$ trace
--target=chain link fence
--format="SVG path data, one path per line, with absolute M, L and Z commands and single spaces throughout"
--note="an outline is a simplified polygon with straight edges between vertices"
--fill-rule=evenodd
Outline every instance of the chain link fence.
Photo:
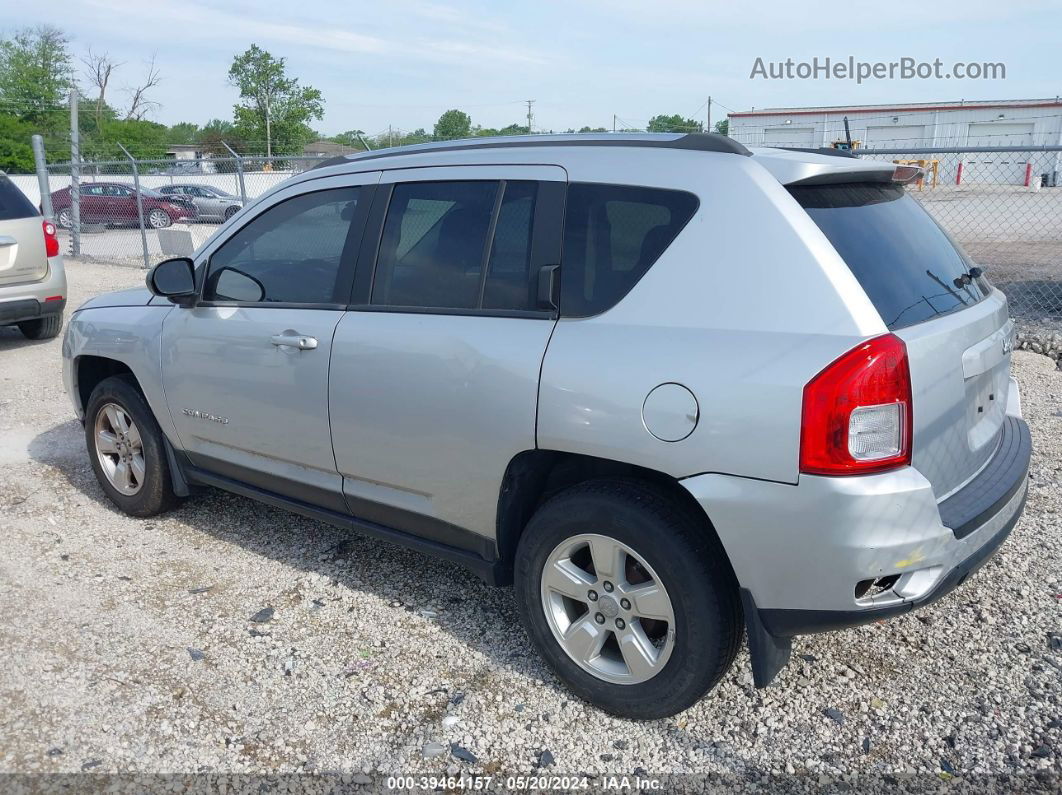
M 925 177 L 908 189 L 985 270 L 991 280 L 1008 294 L 1012 313 L 1023 326 L 1062 332 L 1062 188 L 1059 184 L 1062 146 L 1007 150 L 985 147 L 930 150 L 917 148 L 859 150 L 860 158 L 921 165 Z M 55 216 L 70 255 L 145 267 L 164 257 L 190 254 L 239 208 L 291 176 L 310 169 L 328 157 L 312 157 L 247 157 L 90 162 L 80 164 L 80 230 L 73 228 L 70 186 L 74 177 L 70 164 L 48 166 L 48 184 Z M 36 204 L 41 199 L 37 176 L 14 175 L 13 179 Z
M 295 174 L 305 172 L 328 157 L 246 157 L 145 160 L 84 161 L 74 170 L 69 162 L 47 166 L 48 191 L 52 210 L 67 255 L 147 268 L 164 257 L 190 255 L 228 218 L 246 204 Z M 10 175 L 12 179 L 35 204 L 43 205 L 37 176 Z M 74 224 L 75 212 L 81 223 Z M 79 189 L 71 191 L 75 180 Z
M 1025 325 L 1062 331 L 1062 186 L 1058 187 L 1062 147 L 1008 150 L 985 147 L 968 147 L 948 150 L 890 149 L 858 150 L 863 160 L 875 159 L 921 166 L 926 172 L 922 179 L 909 185 L 908 192 L 921 203 L 986 272 L 990 280 L 1007 294 L 1012 315 Z

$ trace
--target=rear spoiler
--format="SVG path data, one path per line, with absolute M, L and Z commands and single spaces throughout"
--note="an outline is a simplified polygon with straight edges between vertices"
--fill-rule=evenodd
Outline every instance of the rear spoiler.
M 924 176 L 924 169 L 917 166 L 888 164 L 883 163 L 880 168 L 869 170 L 852 171 L 846 170 L 823 172 L 787 183 L 787 187 L 796 186 L 838 184 L 857 182 L 890 183 L 905 185 Z

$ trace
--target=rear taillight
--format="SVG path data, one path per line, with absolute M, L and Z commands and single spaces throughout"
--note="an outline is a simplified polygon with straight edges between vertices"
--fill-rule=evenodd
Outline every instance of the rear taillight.
M 60 246 L 56 231 L 56 226 L 51 222 L 46 219 L 43 223 L 43 229 L 46 247 L 46 256 L 50 258 L 59 255 L 60 250 Z
M 804 473 L 830 475 L 860 474 L 885 470 L 909 464 L 911 459 L 912 409 L 910 374 L 905 344 L 895 335 L 885 335 L 863 343 L 840 357 L 812 379 L 804 388 L 800 452 L 800 471 Z

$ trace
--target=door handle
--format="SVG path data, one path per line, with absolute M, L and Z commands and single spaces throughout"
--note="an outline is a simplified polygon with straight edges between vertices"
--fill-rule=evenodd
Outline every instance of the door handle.
M 301 350 L 315 350 L 318 346 L 318 340 L 311 336 L 303 335 L 291 329 L 288 329 L 279 334 L 271 336 L 270 341 L 274 346 L 283 347 L 292 347 Z

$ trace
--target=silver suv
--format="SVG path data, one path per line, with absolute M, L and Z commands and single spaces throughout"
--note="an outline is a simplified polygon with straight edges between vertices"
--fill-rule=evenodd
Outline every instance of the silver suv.
M 84 423 L 90 459 L 105 494 L 132 516 L 157 515 L 200 486 L 218 487 L 460 563 L 495 585 L 514 584 L 522 621 L 539 652 L 575 693 L 610 712 L 639 719 L 670 715 L 693 704 L 725 675 L 747 631 L 756 685 L 766 686 L 789 658 L 792 636 L 876 621 L 927 604 L 959 585 L 1001 545 L 1023 511 L 1031 443 L 1009 367 L 1012 333 L 1006 299 L 903 189 L 915 169 L 820 153 L 746 148 L 716 135 L 582 135 L 494 139 L 426 145 L 338 158 L 287 181 L 236 214 L 193 258 L 163 261 L 148 275 L 149 288 L 96 297 L 72 316 L 64 346 L 66 386 Z
M 56 337 L 61 330 L 67 293 L 67 284 L 55 225 L 44 218 L 7 176 L 0 172 L 0 326 L 17 326 L 24 336 L 34 341 Z

